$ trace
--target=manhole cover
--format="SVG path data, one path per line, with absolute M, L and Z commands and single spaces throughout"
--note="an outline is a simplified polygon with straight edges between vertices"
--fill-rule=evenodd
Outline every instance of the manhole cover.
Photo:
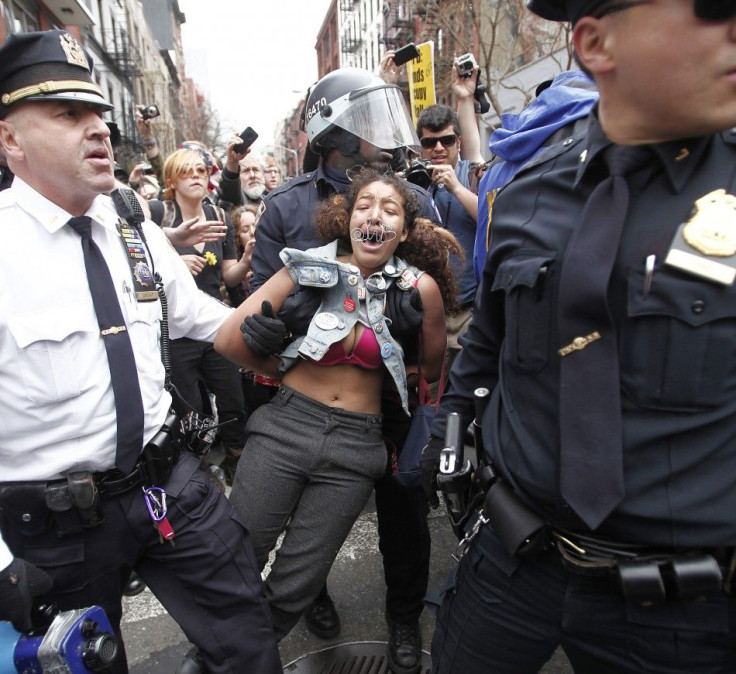
M 388 663 L 386 642 L 354 642 L 330 647 L 304 655 L 285 666 L 283 672 L 290 674 L 391 674 Z M 429 652 L 423 651 L 422 660 L 421 674 L 430 674 L 431 665 Z

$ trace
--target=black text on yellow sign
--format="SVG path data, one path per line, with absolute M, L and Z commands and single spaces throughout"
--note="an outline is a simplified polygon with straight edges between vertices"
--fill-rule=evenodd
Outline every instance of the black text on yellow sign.
M 433 40 L 417 45 L 419 56 L 407 64 L 412 118 L 415 125 L 420 114 L 425 108 L 435 104 L 434 61 L 434 45 Z

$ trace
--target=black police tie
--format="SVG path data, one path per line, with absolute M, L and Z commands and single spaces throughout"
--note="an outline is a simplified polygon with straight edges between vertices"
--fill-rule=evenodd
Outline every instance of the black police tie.
M 573 233 L 568 244 L 561 273 L 559 295 L 559 330 L 562 347 L 558 352 L 561 357 L 560 388 L 561 493 L 564 499 L 591 529 L 596 529 L 624 497 L 620 379 L 616 333 L 607 300 L 608 286 L 629 204 L 629 189 L 625 176 L 644 165 L 654 155 L 644 147 L 612 145 L 604 152 L 603 159 L 610 175 L 597 185 L 584 206 L 579 226 Z
M 106 350 L 115 402 L 117 425 L 117 442 L 115 467 L 127 474 L 131 472 L 143 447 L 144 414 L 141 394 L 133 349 L 114 287 L 112 276 L 100 250 L 91 237 L 91 218 L 82 216 L 69 219 L 67 224 L 80 235 L 89 287 L 103 340 Z

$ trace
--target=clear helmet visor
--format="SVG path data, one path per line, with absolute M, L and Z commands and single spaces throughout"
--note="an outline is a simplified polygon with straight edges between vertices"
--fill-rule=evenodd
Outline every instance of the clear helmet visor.
M 333 104 L 333 117 L 330 121 L 337 126 L 381 149 L 388 150 L 405 147 L 411 148 L 414 152 L 419 152 L 419 142 L 406 104 L 399 88 L 391 85 L 367 90 L 353 92 Z

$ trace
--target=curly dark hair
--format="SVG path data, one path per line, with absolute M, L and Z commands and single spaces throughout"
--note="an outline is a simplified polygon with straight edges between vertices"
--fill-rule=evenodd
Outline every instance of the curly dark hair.
M 364 166 L 354 177 L 347 192 L 334 195 L 320 204 L 315 217 L 315 227 L 318 235 L 325 243 L 337 239 L 351 249 L 350 230 L 350 218 L 358 195 L 364 187 L 374 182 L 381 182 L 391 186 L 396 190 L 402 200 L 405 214 L 405 225 L 409 233 L 407 239 L 397 246 L 396 256 L 428 274 L 437 282 L 447 315 L 457 313 L 458 283 L 450 262 L 450 254 L 454 255 L 462 261 L 465 257 L 464 250 L 452 233 L 425 218 L 417 217 L 419 206 L 417 195 L 402 178 L 382 167 Z

